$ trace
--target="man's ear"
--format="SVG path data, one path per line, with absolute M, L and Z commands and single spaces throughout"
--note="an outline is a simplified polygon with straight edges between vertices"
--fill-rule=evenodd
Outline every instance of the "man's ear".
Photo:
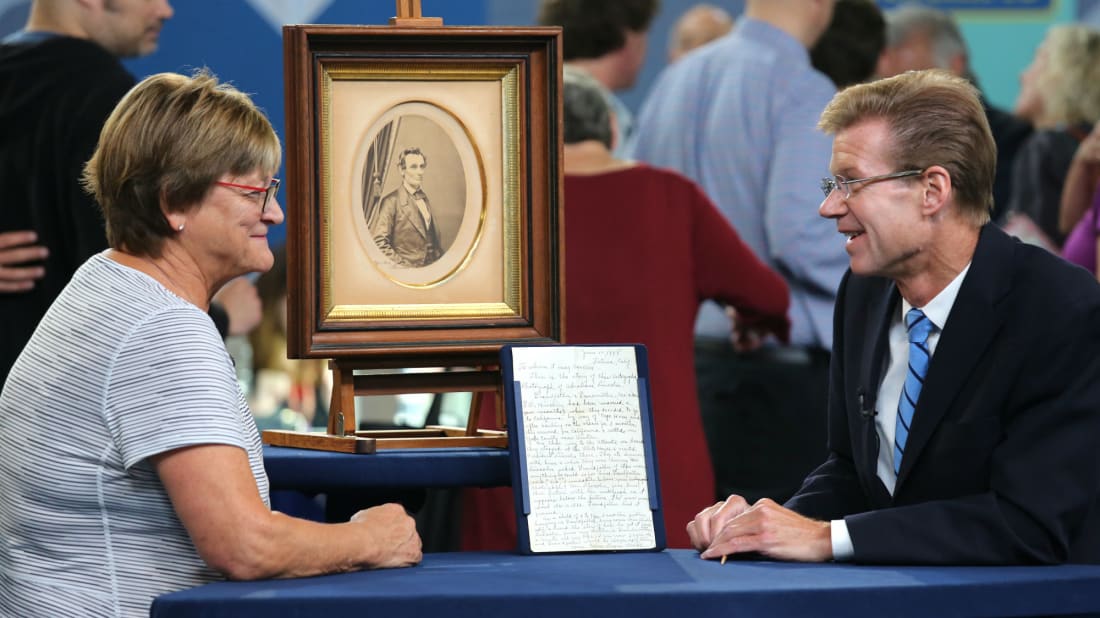
M 937 165 L 932 165 L 925 170 L 923 176 L 923 183 L 924 193 L 921 208 L 924 215 L 932 217 L 940 214 L 953 199 L 953 186 L 950 174 L 944 167 Z
M 76 4 L 80 6 L 83 10 L 101 14 L 106 11 L 106 0 L 74 0 Z
M 960 52 L 950 57 L 948 69 L 954 74 L 965 78 L 969 78 L 969 63 L 967 53 Z

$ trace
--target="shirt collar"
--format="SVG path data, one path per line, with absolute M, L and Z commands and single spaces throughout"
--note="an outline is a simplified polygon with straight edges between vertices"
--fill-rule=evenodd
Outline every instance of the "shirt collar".
M 968 262 L 964 268 L 945 288 L 923 307 L 919 308 L 936 328 L 942 331 L 967 273 L 972 263 Z M 902 301 L 901 316 L 906 315 L 913 306 L 903 297 Z
M 759 42 L 778 50 L 785 56 L 791 59 L 798 59 L 805 64 L 809 64 L 809 52 L 800 41 L 785 31 L 765 21 L 747 17 L 740 17 L 734 27 L 740 36 Z

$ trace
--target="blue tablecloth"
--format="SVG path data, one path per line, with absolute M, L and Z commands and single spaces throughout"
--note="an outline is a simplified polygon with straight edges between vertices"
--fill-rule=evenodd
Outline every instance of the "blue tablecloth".
M 475 486 L 489 487 L 510 485 L 509 453 L 506 449 L 484 448 L 450 448 L 382 450 L 374 454 L 351 454 L 264 445 L 264 463 L 272 489 L 293 489 L 314 492 L 371 488 L 433 488 Z
M 803 564 L 731 561 L 724 565 L 699 559 L 693 551 L 673 550 L 659 553 L 591 554 L 527 556 L 499 553 L 448 553 L 427 555 L 421 565 L 409 569 L 374 571 L 292 580 L 217 583 L 159 597 L 152 606 L 153 618 L 227 618 L 311 616 L 444 616 L 451 618 L 507 616 L 544 617 L 690 616 L 700 618 L 759 616 L 912 616 L 916 617 L 1064 615 L 1100 611 L 1100 566 L 1014 567 L 870 567 L 839 564 Z

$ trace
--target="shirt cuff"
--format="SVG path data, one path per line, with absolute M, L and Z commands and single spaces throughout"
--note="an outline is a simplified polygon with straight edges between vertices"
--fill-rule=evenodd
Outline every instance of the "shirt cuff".
M 850 561 L 854 556 L 854 550 L 845 520 L 840 519 L 831 521 L 830 530 L 832 548 L 834 561 Z

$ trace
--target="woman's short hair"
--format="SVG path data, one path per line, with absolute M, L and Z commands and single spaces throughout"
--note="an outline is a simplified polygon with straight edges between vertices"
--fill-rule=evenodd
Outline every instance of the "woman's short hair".
M 1057 123 L 1074 124 L 1084 123 L 1092 124 L 1100 120 L 1100 31 L 1081 25 L 1058 25 L 1050 28 L 1042 44 L 1047 63 L 1037 78 L 1038 95 L 1043 99 L 1044 116 Z
M 567 64 L 563 70 L 563 109 L 564 143 L 570 144 L 591 140 L 599 141 L 610 149 L 612 144 L 610 93 L 598 81 L 585 71 Z
M 95 152 L 84 168 L 84 185 L 95 197 L 104 213 L 109 246 L 136 254 L 160 257 L 164 239 L 174 233 L 165 216 L 165 212 L 186 212 L 196 207 L 223 174 L 242 175 L 258 171 L 271 176 L 281 163 L 280 142 L 268 120 L 246 95 L 202 69 L 190 77 L 172 73 L 155 74 L 140 82 L 120 101 L 103 126 Z
M 992 190 L 996 158 L 996 148 L 977 89 L 968 81 L 940 69 L 911 71 L 892 77 L 850 87 L 837 94 L 823 112 L 818 126 L 827 133 L 834 134 L 864 121 L 879 119 L 885 121 L 893 138 L 889 155 L 896 171 L 927 168 L 934 165 L 942 166 L 949 172 L 959 211 L 972 225 L 979 226 L 989 221 L 993 203 Z

